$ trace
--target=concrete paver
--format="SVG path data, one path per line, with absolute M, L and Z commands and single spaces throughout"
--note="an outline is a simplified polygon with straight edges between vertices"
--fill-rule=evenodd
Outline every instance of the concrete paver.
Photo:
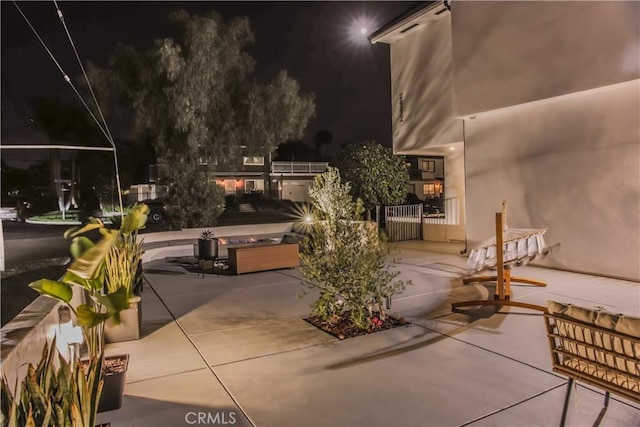
M 490 298 L 492 286 L 476 284 L 463 285 L 460 276 L 467 259 L 456 255 L 422 251 L 418 242 L 411 242 L 396 255 L 401 278 L 414 283 L 394 299 L 390 314 L 412 321 L 411 325 L 342 341 L 314 328 L 301 319 L 309 314 L 313 294 L 299 300 L 294 294 L 302 290 L 297 269 L 232 276 L 208 274 L 203 278 L 171 262 L 155 261 L 145 265 L 150 286 L 145 291 L 143 301 L 143 328 L 145 335 L 141 340 L 109 345 L 108 354 L 127 352 L 131 357 L 122 409 L 100 414 L 101 420 L 111 422 L 113 426 L 177 426 L 201 424 L 193 416 L 218 416 L 217 424 L 268 426 L 517 426 L 556 425 L 560 419 L 567 379 L 553 373 L 541 314 L 515 307 L 503 307 L 497 314 L 491 306 L 465 313 L 451 313 L 452 301 Z M 545 305 L 548 299 L 602 306 L 617 312 L 636 313 L 639 307 L 640 284 L 533 267 L 518 268 L 517 275 L 548 280 L 548 288 L 513 286 L 514 299 Z M 570 408 L 569 425 L 592 425 L 599 413 L 602 394 L 580 386 Z M 639 425 L 640 406 L 614 397 L 601 425 Z M 233 411 L 235 423 L 228 420 Z

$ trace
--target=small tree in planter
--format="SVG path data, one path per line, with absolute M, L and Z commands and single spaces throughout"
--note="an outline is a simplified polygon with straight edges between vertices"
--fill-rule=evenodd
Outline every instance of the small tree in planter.
M 349 194 L 350 185 L 341 181 L 339 171 L 332 167 L 326 172 L 316 177 L 313 188 L 309 190 L 314 208 L 314 223 L 309 236 L 304 242 L 301 257 L 303 264 L 301 270 L 306 288 L 319 290 L 319 296 L 312 306 L 312 315 L 317 316 L 328 326 L 334 325 L 346 317 L 357 330 L 364 331 L 373 329 L 386 319 L 384 303 L 387 298 L 404 289 L 406 282 L 395 279 L 399 273 L 391 271 L 392 264 L 386 257 L 391 253 L 384 236 L 379 235 L 374 223 L 361 221 L 364 209 L 360 200 L 355 203 Z

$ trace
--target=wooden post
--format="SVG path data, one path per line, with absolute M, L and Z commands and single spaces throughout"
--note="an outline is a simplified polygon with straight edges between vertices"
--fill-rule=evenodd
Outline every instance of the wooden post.
M 504 264 L 503 241 L 503 213 L 496 213 L 495 225 L 496 235 L 496 269 L 497 271 L 496 288 L 494 296 L 495 299 L 503 300 L 505 295 L 504 292 Z

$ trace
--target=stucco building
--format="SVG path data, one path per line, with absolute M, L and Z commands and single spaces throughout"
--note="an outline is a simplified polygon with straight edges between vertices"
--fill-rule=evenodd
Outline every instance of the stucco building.
M 550 244 L 560 243 L 541 264 L 571 270 L 640 280 L 640 2 L 632 1 L 455 1 L 427 3 L 391 21 L 371 36 L 372 43 L 388 43 L 390 48 L 394 153 L 409 155 L 445 155 L 445 198 L 456 197 L 461 207 L 459 231 L 471 248 L 494 233 L 494 213 L 500 210 L 502 199 L 508 202 L 508 222 L 512 227 L 549 228 L 546 239 Z

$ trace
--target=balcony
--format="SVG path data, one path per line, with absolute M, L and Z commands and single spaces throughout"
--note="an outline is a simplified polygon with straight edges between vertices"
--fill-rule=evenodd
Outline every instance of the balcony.
M 328 167 L 328 162 L 297 162 L 275 161 L 271 163 L 271 175 L 274 176 L 286 175 L 309 176 L 320 174 L 326 171 Z

